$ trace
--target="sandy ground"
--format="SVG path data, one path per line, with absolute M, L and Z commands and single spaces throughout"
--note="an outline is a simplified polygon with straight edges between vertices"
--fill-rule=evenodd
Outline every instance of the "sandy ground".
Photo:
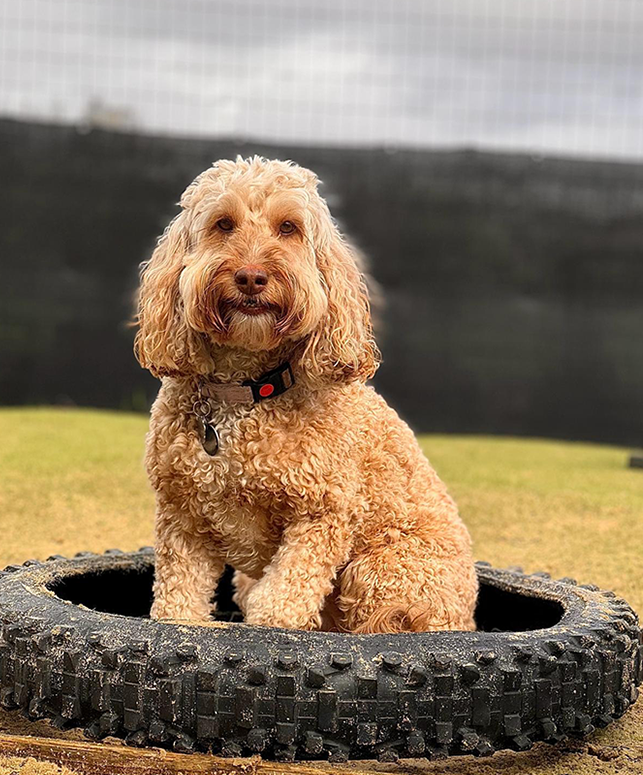
M 476 556 L 498 566 L 521 565 L 528 571 L 545 570 L 556 576 L 570 576 L 616 590 L 639 611 L 643 610 L 643 583 L 640 572 L 643 555 L 643 472 L 626 468 L 627 450 L 604 446 L 515 439 L 433 436 L 422 438 L 423 447 L 456 498 L 473 535 Z M 131 549 L 152 542 L 153 498 L 146 484 L 141 461 L 146 418 L 109 412 L 49 410 L 0 410 L 0 523 L 2 530 L 0 565 L 29 558 L 109 548 Z M 371 762 L 331 767 L 327 764 L 306 765 L 306 772 L 367 773 L 408 773 L 440 775 L 526 774 L 549 775 L 643 773 L 643 701 L 639 701 L 622 719 L 583 742 L 551 746 L 539 745 L 527 753 L 504 752 L 482 760 L 459 758 L 441 762 L 406 761 L 392 766 Z M 15 713 L 0 712 L 0 735 L 49 736 L 64 740 L 83 740 L 79 731 L 63 733 L 44 722 L 32 723 Z M 0 757 L 0 775 L 49 775 L 73 772 L 67 768 L 29 758 Z M 180 769 L 183 773 L 232 771 L 213 757 L 182 756 Z M 234 762 L 237 772 L 262 772 L 257 759 Z M 159 753 L 159 772 L 166 771 Z M 106 767 L 105 774 L 121 775 Z M 283 772 L 296 772 L 290 765 Z

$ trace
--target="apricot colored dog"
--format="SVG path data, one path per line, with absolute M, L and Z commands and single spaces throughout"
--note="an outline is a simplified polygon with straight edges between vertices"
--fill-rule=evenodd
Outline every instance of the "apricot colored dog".
M 141 364 L 163 380 L 152 411 L 145 464 L 156 495 L 156 570 L 152 616 L 161 619 L 204 621 L 212 615 L 214 590 L 226 564 L 235 567 L 236 599 L 250 624 L 311 630 L 329 628 L 361 633 L 409 630 L 472 629 L 477 587 L 469 536 L 447 491 L 422 453 L 412 432 L 366 381 L 375 373 L 380 358 L 372 333 L 368 293 L 359 260 L 336 227 L 317 189 L 317 176 L 293 163 L 255 159 L 218 162 L 196 178 L 181 197 L 181 212 L 167 227 L 151 259 L 143 266 L 139 300 L 136 351 Z

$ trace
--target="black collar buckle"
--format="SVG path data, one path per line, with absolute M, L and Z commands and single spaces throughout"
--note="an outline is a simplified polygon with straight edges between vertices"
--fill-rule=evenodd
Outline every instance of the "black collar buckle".
M 286 362 L 273 370 L 263 375 L 257 380 L 248 380 L 242 383 L 242 384 L 251 388 L 254 401 L 258 402 L 281 395 L 293 386 L 295 382 L 290 364 Z

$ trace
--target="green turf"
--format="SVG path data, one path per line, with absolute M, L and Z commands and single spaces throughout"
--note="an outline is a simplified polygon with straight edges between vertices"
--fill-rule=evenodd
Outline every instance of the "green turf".
M 146 480 L 142 461 L 147 418 L 143 416 L 91 410 L 45 409 L 1 409 L 0 414 L 0 518 L 3 529 L 3 539 L 0 545 L 0 563 L 19 561 L 31 556 L 41 558 L 53 553 L 71 553 L 81 550 L 100 550 L 115 546 L 130 549 L 152 542 L 153 496 Z
M 422 438 L 423 449 L 451 490 L 472 533 L 476 557 L 500 566 L 521 565 L 530 571 L 542 570 L 613 588 L 626 597 L 638 610 L 643 609 L 643 582 L 640 571 L 643 554 L 643 471 L 627 468 L 629 451 L 621 448 L 590 444 L 509 438 L 433 436 Z
M 499 566 L 522 565 L 528 570 L 542 570 L 615 589 L 639 610 L 643 609 L 643 582 L 640 577 L 643 552 L 643 470 L 627 469 L 628 450 L 598 445 L 509 438 L 438 435 L 421 437 L 422 447 L 449 487 L 473 536 L 475 556 Z M 0 565 L 55 553 L 70 554 L 80 550 L 100 550 L 116 546 L 127 550 L 152 542 L 153 497 L 146 480 L 142 463 L 147 417 L 110 411 L 47 409 L 0 409 Z M 550 748 L 511 760 L 494 758 L 506 773 L 521 772 L 523 763 L 537 773 L 610 772 L 643 771 L 643 714 L 640 704 L 621 721 L 593 738 L 605 755 L 624 750 L 608 762 L 586 752 L 553 754 Z M 487 763 L 461 765 L 439 764 L 439 772 L 492 772 Z

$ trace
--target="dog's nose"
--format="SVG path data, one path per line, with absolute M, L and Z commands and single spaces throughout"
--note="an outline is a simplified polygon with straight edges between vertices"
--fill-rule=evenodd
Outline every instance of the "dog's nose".
M 248 265 L 237 270 L 234 276 L 235 283 L 241 292 L 250 296 L 258 294 L 262 292 L 267 284 L 268 280 L 268 275 L 262 268 L 252 265 Z

